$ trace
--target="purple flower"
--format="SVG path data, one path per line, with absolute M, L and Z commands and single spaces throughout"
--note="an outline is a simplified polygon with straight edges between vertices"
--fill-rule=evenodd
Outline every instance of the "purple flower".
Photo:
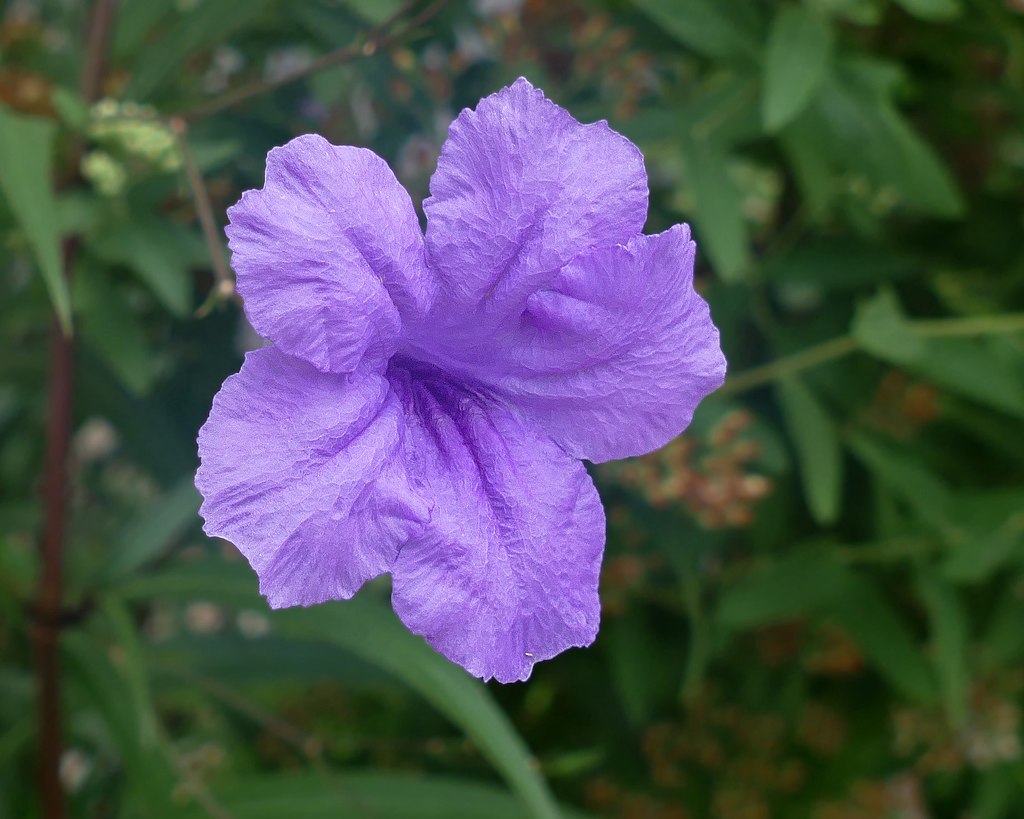
M 601 502 L 580 459 L 598 462 L 647 453 L 685 429 L 699 401 L 723 383 L 725 363 L 707 306 L 691 286 L 695 246 L 685 224 L 654 236 L 642 235 L 648 195 L 642 156 L 633 144 L 603 123 L 582 125 L 522 78 L 459 116 L 452 125 L 424 206 L 429 226 L 423 236 L 412 202 L 382 159 L 366 149 L 333 146 L 318 136 L 302 136 L 269 153 L 264 189 L 247 192 L 229 212 L 233 263 L 250 322 L 272 345 L 248 354 L 240 372 L 226 380 L 199 435 L 199 486 L 206 533 L 234 542 L 260 576 L 260 590 L 275 609 L 351 597 L 370 577 L 393 574 L 392 606 L 408 628 L 476 676 L 506 682 L 527 679 L 535 662 L 595 640 L 599 619 L 598 577 L 606 530 Z

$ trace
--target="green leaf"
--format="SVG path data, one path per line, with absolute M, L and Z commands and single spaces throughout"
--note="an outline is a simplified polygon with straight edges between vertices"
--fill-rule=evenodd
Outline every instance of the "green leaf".
M 0 535 L 0 600 L 11 603 L 17 609 L 22 601 L 31 597 L 40 567 L 32 549 L 25 544 L 17 543 L 5 534 Z M 1 521 L 0 525 L 7 524 L 7 521 Z
M 719 622 L 730 628 L 743 629 L 754 628 L 819 612 L 832 599 L 841 594 L 848 581 L 848 571 L 831 558 L 825 546 L 801 549 L 741 578 L 722 593 L 716 615 Z
M 37 118 L 20 116 L 0 104 L 0 177 L 0 187 L 34 254 L 64 334 L 71 334 L 71 299 L 61 260 L 59 224 L 53 189 L 53 150 L 57 127 L 53 122 Z
M 894 494 L 909 504 L 923 521 L 938 528 L 955 541 L 960 528 L 954 525 L 950 511 L 953 506 L 954 496 L 949 487 L 937 477 L 918 459 L 911 455 L 896 451 L 865 434 L 853 434 L 848 436 L 846 442 L 850 449 L 875 477 Z
M 994 611 L 987 622 L 982 636 L 978 643 L 980 672 L 988 674 L 1001 671 L 1019 664 L 1024 658 L 1024 640 L 1021 640 L 1021 624 L 1024 620 L 1024 593 L 1018 588 L 1010 588 L 996 602 Z
M 970 687 L 968 648 L 969 636 L 966 613 L 959 596 L 953 587 L 930 572 L 921 570 L 916 577 L 917 592 L 928 614 L 934 661 L 945 708 L 951 724 L 957 728 L 962 726 L 967 716 Z
M 153 34 L 158 31 L 157 26 L 166 26 L 170 24 L 175 5 L 174 0 L 124 0 L 119 5 L 111 48 L 114 58 L 118 64 L 144 59 L 145 55 L 139 53 L 150 47 Z
M 170 544 L 196 523 L 200 500 L 199 495 L 190 476 L 147 505 L 126 527 L 113 546 L 110 558 L 100 573 L 100 581 L 110 581 L 129 574 L 158 556 Z
M 759 137 L 761 133 L 761 124 L 755 103 L 759 95 L 760 75 L 757 69 L 750 68 L 717 73 L 702 85 L 701 91 L 694 95 L 687 103 L 672 111 L 676 118 L 676 126 L 668 136 L 675 142 L 681 132 L 687 132 L 693 140 L 716 145 L 724 154 L 733 146 L 743 144 Z
M 819 219 L 823 217 L 832 201 L 836 186 L 827 147 L 822 138 L 820 124 L 812 118 L 803 117 L 791 123 L 779 134 L 780 145 L 793 172 L 811 219 Z
M 851 238 L 843 240 L 836 239 L 807 241 L 794 248 L 764 260 L 760 271 L 765 280 L 818 287 L 831 291 L 854 291 L 902 278 L 915 269 L 914 258 L 890 247 L 870 244 Z
M 748 227 L 743 214 L 743 197 L 729 172 L 728 158 L 709 140 L 684 139 L 683 148 L 688 180 L 695 203 L 694 219 L 696 226 L 695 237 L 700 248 L 707 253 L 717 273 L 727 282 L 736 282 L 742 278 L 750 264 Z
M 812 549 L 802 549 L 743 578 L 729 587 L 721 598 L 718 616 L 720 622 L 730 628 L 750 628 L 804 616 L 815 616 L 835 621 L 850 635 L 880 675 L 905 696 L 926 702 L 934 697 L 934 680 L 929 667 L 904 619 L 868 580 L 835 561 L 823 545 Z
M 363 20 L 353 20 L 350 15 L 338 14 L 336 9 L 331 5 L 322 4 L 319 0 L 307 0 L 291 5 L 290 12 L 306 37 L 325 48 L 336 48 L 338 44 L 352 41 L 366 25 Z M 336 72 L 328 70 L 316 76 L 328 75 Z M 348 92 L 340 90 L 336 84 L 335 91 L 343 93 Z M 374 0 L 361 0 L 369 5 Z M 370 14 L 375 10 L 369 9 Z
M 193 160 L 197 168 L 204 174 L 217 169 L 231 161 L 237 161 L 242 154 L 242 145 L 239 141 L 230 139 L 216 139 L 196 137 L 190 135 L 189 142 Z M 202 257 L 208 264 L 208 254 Z
M 759 91 L 759 73 L 751 68 L 746 70 L 717 72 L 690 95 L 685 103 L 668 106 L 661 104 L 648 106 L 628 116 L 611 118 L 614 126 L 635 141 L 645 143 L 663 141 L 676 144 L 681 134 L 687 133 L 695 140 L 710 142 L 723 150 L 759 137 L 761 133 L 761 123 L 755 104 Z M 608 114 L 604 104 L 582 109 L 580 113 L 590 118 L 598 119 Z
M 882 21 L 882 9 L 881 4 L 870 0 L 805 0 L 810 6 L 824 13 L 837 15 L 858 25 L 873 26 Z
M 922 354 L 907 363 L 910 370 L 945 388 L 1007 414 L 1024 419 L 1024 378 L 1020 377 L 1024 369 L 1024 354 L 1001 338 L 932 338 L 927 340 Z
M 917 331 L 904 315 L 895 294 L 890 289 L 882 289 L 871 299 L 858 305 L 850 331 L 863 349 L 882 359 L 905 367 L 953 391 L 1007 413 L 1024 418 L 1024 380 L 1018 376 L 1024 366 L 1024 355 L 1018 346 L 1010 343 L 1004 338 L 932 337 Z
M 30 705 L 26 702 L 26 708 L 22 716 L 4 724 L 3 728 L 0 728 L 0 769 L 11 769 L 16 764 L 15 760 L 30 744 L 36 735 L 37 729 Z
M 154 364 L 154 354 L 149 348 L 142 322 L 125 296 L 103 269 L 95 265 L 87 265 L 77 275 L 74 282 L 75 305 L 81 314 L 82 338 L 110 368 L 127 389 L 139 395 L 148 392 L 158 374 Z
M 735 2 L 725 4 L 712 0 L 632 0 L 633 4 L 664 29 L 666 33 L 694 51 L 709 57 L 726 60 L 735 57 L 751 57 L 757 53 L 757 42 L 743 23 L 743 17 L 750 18 L 748 4 Z
M 138 666 L 126 676 L 125 665 L 137 662 L 122 645 L 116 654 L 109 651 L 102 638 L 93 626 L 91 633 L 73 632 L 63 635 L 62 642 L 66 657 L 67 676 L 78 702 L 96 715 L 125 771 L 127 805 L 118 814 L 126 817 L 169 816 L 172 807 L 166 797 L 154 800 L 154 794 L 169 795 L 177 779 L 159 745 L 159 739 L 154 736 L 155 715 L 138 709 L 147 707 L 148 698 L 136 688 L 139 678 L 129 681 L 129 675 L 140 673 Z M 113 662 L 112 656 L 118 656 L 120 665 Z
M 835 522 L 840 510 L 842 483 L 842 452 L 840 442 L 834 426 L 826 411 L 811 392 L 796 377 L 780 382 L 776 388 L 785 423 L 796 450 L 805 499 L 812 516 L 819 524 L 828 525 Z
M 964 202 L 954 179 L 937 154 L 914 130 L 894 105 L 893 96 L 901 78 L 898 68 L 887 62 L 864 58 L 843 61 L 839 71 L 828 78 L 826 86 L 816 98 L 815 107 L 830 135 L 827 143 L 837 166 L 863 175 L 876 191 L 892 190 L 907 204 L 924 212 L 947 218 L 956 218 L 964 213 Z
M 88 123 L 90 114 L 88 105 L 77 93 L 61 86 L 57 86 L 52 89 L 51 100 L 53 105 L 61 119 L 68 128 L 80 133 L 84 131 Z
M 100 608 L 104 619 L 110 628 L 119 651 L 119 668 L 132 703 L 134 714 L 134 728 L 138 733 L 139 746 L 146 751 L 157 748 L 159 740 L 159 721 L 150 692 L 148 674 L 139 637 L 130 613 L 122 602 L 108 595 L 102 600 Z
M 60 233 L 64 235 L 80 235 L 90 233 L 94 228 L 98 219 L 101 206 L 97 195 L 89 189 L 80 188 L 68 190 L 60 194 L 56 200 L 56 210 Z
M 769 132 L 776 132 L 799 114 L 811 100 L 822 84 L 829 70 L 833 45 L 833 33 L 829 20 L 801 6 L 784 6 L 776 13 L 768 38 L 764 72 L 764 92 L 762 100 L 762 114 L 765 127 Z
M 19 757 L 31 752 L 37 729 L 35 711 L 36 681 L 30 667 L 19 667 L 8 660 L 0 669 L 0 771 L 16 770 L 19 764 Z M 6 629 L 12 625 L 11 621 L 1 621 Z M 0 555 L 7 545 L 0 540 Z M 21 598 L 18 602 L 19 610 L 27 598 Z M 0 816 L 4 815 L 1 810 L 4 802 L 0 801 Z M 11 630 L 6 633 L 17 633 Z
M 870 300 L 858 304 L 851 328 L 852 334 L 863 349 L 884 360 L 903 365 L 916 360 L 923 356 L 926 350 L 925 342 L 914 330 L 905 317 L 895 294 L 890 289 L 882 289 Z
M 355 14 L 370 24 L 379 25 L 393 16 L 403 6 L 403 0 L 342 0 L 343 4 Z
M 962 542 L 952 544 L 942 568 L 943 576 L 955 582 L 977 583 L 985 580 L 1024 552 L 1024 494 L 1019 488 L 1000 492 L 987 493 L 982 496 L 959 498 L 954 507 L 954 517 L 966 527 L 967 533 Z
M 392 674 L 462 728 L 514 790 L 533 816 L 543 819 L 558 817 L 560 812 L 523 741 L 483 684 L 437 654 L 420 638 L 407 631 L 390 609 L 365 592 L 352 600 L 304 609 L 291 609 L 267 613 L 275 633 L 305 640 L 315 639 L 344 648 L 352 654 Z M 135 578 L 120 589 L 122 594 L 138 599 L 173 597 L 186 600 L 204 598 L 224 604 L 261 609 L 266 605 L 255 595 L 256 579 L 244 566 L 203 563 L 145 578 Z
M 889 153 L 885 162 L 880 163 L 880 174 L 889 174 L 894 185 L 899 189 L 909 202 L 923 210 L 945 218 L 958 218 L 964 214 L 965 204 L 956 182 L 942 160 L 928 143 L 914 130 L 901 113 L 891 106 L 882 106 L 877 110 L 878 118 Z
M 203 687 L 229 707 L 237 705 L 237 698 L 220 696 L 222 688 L 233 693 L 253 686 L 330 680 L 335 684 L 364 689 L 399 683 L 390 675 L 366 663 L 343 649 L 327 645 L 321 640 L 303 640 L 266 634 L 253 637 L 226 630 L 216 634 L 193 634 L 185 632 L 147 646 L 147 658 L 151 666 L 162 676 L 177 686 L 183 682 Z M 268 657 L 274 657 L 272 664 L 267 662 Z
M 135 70 L 126 90 L 126 97 L 144 101 L 163 88 L 164 84 L 176 76 L 176 72 L 189 56 L 225 41 L 230 34 L 249 25 L 261 15 L 272 0 L 249 0 L 241 4 L 234 0 L 206 0 L 180 12 L 175 23 L 164 22 L 160 38 L 147 47 L 144 58 L 135 63 Z
M 897 4 L 910 14 L 921 19 L 934 22 L 941 22 L 956 19 L 962 14 L 963 9 L 958 0 L 894 0 Z
M 294 816 L 304 819 L 334 819 L 365 816 L 381 819 L 531 819 L 536 815 L 526 810 L 514 799 L 493 786 L 445 777 L 385 772 L 347 772 L 342 775 L 323 773 L 252 775 L 215 787 L 216 798 L 235 819 L 277 819 Z M 206 819 L 207 813 L 198 806 L 184 814 L 184 819 Z M 582 819 L 582 815 L 574 812 L 572 816 Z
M 657 704 L 657 675 L 653 673 L 663 661 L 649 627 L 637 612 L 629 611 L 606 622 L 602 627 L 602 636 L 609 661 L 610 674 L 629 721 L 636 726 L 643 726 L 650 718 Z
M 841 593 L 829 601 L 827 611 L 854 640 L 879 674 L 904 696 L 923 702 L 929 702 L 935 698 L 935 681 L 930 667 L 922 653 L 913 632 L 904 619 L 871 582 L 858 575 L 852 575 Z
M 200 237 L 192 231 L 168 221 L 143 218 L 134 218 L 118 222 L 90 245 L 98 257 L 107 262 L 126 266 L 150 289 L 170 313 L 180 318 L 186 317 L 192 309 L 193 287 L 191 272 L 194 267 L 207 263 L 206 246 Z
M 1006 819 L 1018 813 L 1021 803 L 1021 791 L 1018 766 L 1012 762 L 994 766 L 978 772 L 979 783 L 975 787 L 969 815 L 974 819 Z
M 537 817 L 557 817 L 559 812 L 545 782 L 537 773 L 531 756 L 523 741 L 482 684 L 432 650 L 421 639 L 410 634 L 389 609 L 364 594 L 360 600 L 316 609 L 291 610 L 283 614 L 282 632 L 301 637 L 316 636 L 345 648 L 357 656 L 392 673 L 462 728 Z

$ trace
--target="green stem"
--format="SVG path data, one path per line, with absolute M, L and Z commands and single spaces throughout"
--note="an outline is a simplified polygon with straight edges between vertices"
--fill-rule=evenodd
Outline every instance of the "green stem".
M 925 337 L 949 337 L 1024 332 L 1024 313 L 1010 313 L 990 316 L 976 316 L 950 319 L 930 320 L 918 320 L 910 322 L 913 331 Z
M 786 377 L 846 356 L 860 349 L 859 341 L 848 335 L 835 338 L 801 351 L 740 373 L 727 379 L 718 395 L 737 395 Z M 907 321 L 909 329 L 914 333 L 924 338 L 972 336 L 1024 332 L 1024 313 L 1012 313 L 1001 315 Z
M 797 353 L 780 358 L 761 366 L 750 369 L 728 378 L 722 388 L 718 391 L 718 395 L 733 395 L 743 393 L 782 378 L 845 356 L 857 350 L 860 346 L 852 336 L 843 336 L 825 342 Z
M 294 82 L 316 72 L 346 64 L 362 57 L 367 57 L 399 42 L 442 11 L 448 0 L 434 0 L 415 16 L 410 13 L 419 0 L 407 0 L 393 15 L 355 42 L 320 57 L 303 67 L 272 80 L 260 80 L 229 91 L 195 109 L 178 115 L 181 119 L 190 122 L 205 118 L 250 99 Z

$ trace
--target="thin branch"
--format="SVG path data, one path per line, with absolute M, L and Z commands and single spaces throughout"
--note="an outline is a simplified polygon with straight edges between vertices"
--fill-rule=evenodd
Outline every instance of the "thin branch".
M 116 0 L 96 0 L 92 7 L 86 37 L 86 41 L 79 92 L 84 101 L 92 102 L 102 97 L 102 85 L 104 76 L 116 9 Z
M 845 356 L 860 348 L 857 342 L 852 336 L 844 336 L 823 343 L 799 352 L 742 372 L 728 378 L 717 394 L 722 395 L 736 395 L 763 386 L 773 381 Z
M 230 269 L 224 257 L 221 241 L 221 233 L 216 221 L 208 193 L 200 171 L 196 164 L 188 143 L 187 124 L 183 118 L 178 117 L 170 120 L 170 126 L 177 138 L 178 146 L 196 210 L 213 265 L 215 284 L 214 298 L 227 299 L 233 295 L 235 285 Z
M 727 379 L 722 388 L 718 391 L 718 395 L 735 395 L 764 386 L 774 381 L 841 358 L 861 349 L 859 342 L 852 336 L 842 336 L 740 373 Z M 922 338 L 949 338 L 956 337 L 1024 333 L 1024 313 L 1009 313 L 999 315 L 913 320 L 907 322 L 908 329 Z
M 44 518 L 40 536 L 40 557 L 42 564 L 37 592 L 31 633 L 38 681 L 37 707 L 39 768 L 38 783 L 41 810 L 44 819 L 63 819 L 66 815 L 66 802 L 60 778 L 60 763 L 62 751 L 62 728 L 59 644 L 63 602 L 63 555 L 67 509 L 67 466 L 72 422 L 74 377 L 74 354 L 72 338 L 64 333 L 55 316 L 51 323 L 47 422 L 43 485 Z M 80 82 L 80 92 L 84 100 L 91 102 L 100 97 L 117 0 L 96 0 L 90 10 Z M 78 250 L 78 241 L 68 237 L 63 244 L 64 276 L 70 278 Z M 71 152 L 72 164 L 77 167 L 82 146 L 76 145 Z
M 1010 334 L 1024 331 L 1024 313 L 1007 313 L 988 316 L 973 316 L 947 319 L 929 320 L 916 320 L 911 322 L 912 328 L 917 334 L 927 338 L 983 335 Z
M 343 64 L 363 56 L 370 56 L 380 49 L 397 42 L 438 14 L 448 0 L 434 0 L 418 14 L 409 18 L 399 30 L 394 30 L 420 1 L 408 0 L 395 14 L 354 43 L 324 56 L 297 70 L 271 81 L 262 81 L 243 86 L 207 103 L 192 111 L 172 118 L 168 123 L 175 135 L 195 207 L 213 265 L 215 287 L 196 314 L 201 318 L 216 304 L 233 296 L 235 292 L 234 279 L 223 253 L 221 234 L 202 175 L 194 160 L 188 141 L 188 123 L 231 107 L 250 98 L 286 85 L 326 68 Z
M 446 4 L 448 0 L 434 0 L 418 14 L 409 18 L 397 31 L 392 31 L 410 12 L 418 4 L 418 0 L 408 0 L 389 18 L 349 45 L 321 57 L 304 66 L 275 79 L 258 81 L 242 86 L 180 115 L 182 119 L 192 122 L 219 112 L 252 98 L 284 86 L 327 68 L 342 65 L 362 57 L 372 55 L 378 51 L 402 40 L 411 32 L 437 15 Z

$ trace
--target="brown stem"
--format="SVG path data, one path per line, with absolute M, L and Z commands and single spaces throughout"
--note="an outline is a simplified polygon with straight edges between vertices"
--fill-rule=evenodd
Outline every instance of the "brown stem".
M 330 67 L 335 67 L 372 54 L 401 40 L 412 31 L 438 14 L 446 4 L 448 0 L 433 0 L 418 14 L 409 18 L 398 31 L 391 30 L 417 5 L 418 0 L 408 0 L 388 19 L 351 44 L 321 57 L 303 67 L 272 80 L 259 81 L 244 85 L 180 115 L 186 121 L 194 121 L 219 112 L 254 97 L 289 84 L 309 75 Z
M 86 37 L 86 43 L 79 89 L 82 99 L 88 102 L 93 102 L 101 96 L 104 75 L 116 8 L 116 0 L 95 0 L 92 7 Z
M 221 241 L 221 234 L 216 221 L 208 193 L 201 172 L 196 164 L 188 142 L 187 121 L 179 116 L 170 120 L 170 126 L 177 138 L 179 150 L 196 211 L 212 261 L 215 283 L 214 297 L 218 299 L 227 299 L 234 294 L 234 282 L 228 265 L 224 257 Z
M 44 521 L 41 534 L 42 571 L 39 582 L 33 631 L 38 681 L 39 765 L 40 802 L 45 819 L 60 819 L 65 816 L 64 796 L 59 776 L 61 750 L 60 677 L 58 646 L 60 612 L 62 605 L 62 554 L 65 531 L 66 469 L 71 423 L 73 378 L 73 350 L 71 338 L 63 333 L 58 320 L 53 318 L 50 334 L 49 409 L 43 485 L 44 499 Z M 69 268 L 75 254 L 74 242 L 64 244 L 65 266 Z
M 37 778 L 43 819 L 65 819 L 66 806 L 60 779 L 60 762 L 62 750 L 59 638 L 63 601 L 63 549 L 65 536 L 67 484 L 66 475 L 72 419 L 74 368 L 72 338 L 64 333 L 55 316 L 50 328 L 50 361 L 43 489 L 44 520 L 40 538 L 41 571 L 38 585 L 32 634 L 38 685 L 37 702 L 39 767 Z M 96 0 L 91 9 L 83 61 L 80 90 L 84 100 L 91 103 L 100 95 L 116 0 Z M 78 247 L 76 239 L 67 238 L 63 245 L 64 276 L 70 277 Z M 72 151 L 72 164 L 77 165 L 80 148 Z

